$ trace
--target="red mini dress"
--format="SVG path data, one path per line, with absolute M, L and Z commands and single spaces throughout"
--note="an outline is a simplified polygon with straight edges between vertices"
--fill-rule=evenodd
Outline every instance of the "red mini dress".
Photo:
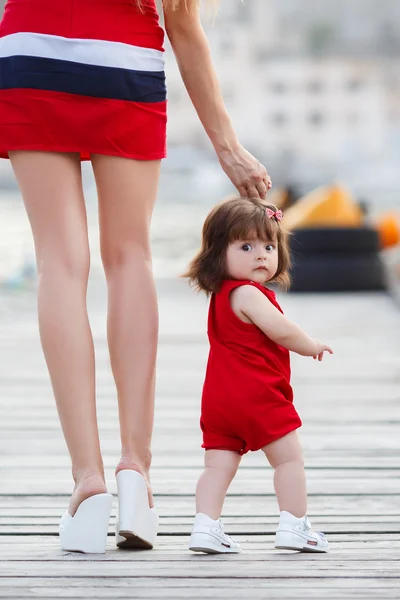
M 166 93 L 163 52 L 164 32 L 160 26 L 155 0 L 142 0 L 142 11 L 137 7 L 136 0 L 8 0 L 0 24 L 0 157 L 8 159 L 8 152 L 14 150 L 31 150 L 79 153 L 82 160 L 88 159 L 94 153 L 146 160 L 160 159 L 166 155 Z
M 288 350 L 278 345 L 266 336 L 256 325 L 241 321 L 232 310 L 229 297 L 232 290 L 243 285 L 254 285 L 282 312 L 274 292 L 254 282 L 248 281 L 226 280 L 218 293 L 213 294 L 211 299 L 208 320 L 208 333 L 210 348 L 205 380 L 203 388 L 201 418 L 200 423 L 203 434 L 203 448 L 229 450 L 244 454 L 249 451 L 256 451 L 300 427 L 302 423 L 293 404 L 293 392 L 290 383 L 290 358 Z

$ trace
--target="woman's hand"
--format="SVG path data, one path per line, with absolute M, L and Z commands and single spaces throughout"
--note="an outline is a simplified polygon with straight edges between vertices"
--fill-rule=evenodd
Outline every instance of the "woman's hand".
M 227 150 L 220 150 L 217 154 L 222 168 L 239 192 L 241 196 L 264 199 L 272 185 L 271 180 L 264 166 L 259 161 L 240 145 L 233 149 Z

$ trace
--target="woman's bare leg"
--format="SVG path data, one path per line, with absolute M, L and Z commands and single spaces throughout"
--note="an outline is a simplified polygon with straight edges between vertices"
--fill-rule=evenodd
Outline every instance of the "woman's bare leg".
M 154 408 L 155 372 L 158 332 L 158 312 L 156 294 L 152 273 L 150 242 L 150 225 L 158 187 L 160 161 L 138 161 L 116 157 L 93 155 L 92 162 L 98 191 L 101 251 L 108 287 L 108 340 L 112 369 L 116 384 L 118 396 L 121 438 L 121 458 L 116 471 L 127 469 L 138 470 L 146 477 L 149 489 L 149 502 L 153 505 L 149 479 Z
M 86 294 L 90 260 L 88 242 L 86 214 L 82 186 L 79 156 L 72 154 L 65 154 L 18 151 L 9 154 L 24 201 L 33 233 L 38 269 L 38 311 L 41 342 L 49 371 L 62 427 L 71 458 L 75 488 L 71 498 L 69 510 L 72 516 L 81 502 L 89 496 L 106 491 L 105 487 L 96 416 L 95 397 L 95 374 L 93 342 L 86 307 Z
M 207 450 L 205 453 L 205 469 L 199 479 L 196 490 L 196 513 L 203 513 L 215 520 L 220 518 L 222 511 L 223 505 L 227 491 L 236 473 L 242 457 L 236 452 L 220 450 Z
M 299 518 L 303 517 L 307 511 L 307 497 L 306 482 L 302 449 L 297 432 L 294 431 L 264 447 L 263 450 L 267 458 L 274 470 L 274 486 L 280 511 L 286 511 Z

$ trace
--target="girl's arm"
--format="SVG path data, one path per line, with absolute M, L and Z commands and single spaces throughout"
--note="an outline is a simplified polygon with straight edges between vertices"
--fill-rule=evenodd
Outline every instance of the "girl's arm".
M 319 341 L 311 338 L 297 325 L 285 317 L 264 295 L 261 291 L 250 285 L 245 285 L 237 288 L 231 293 L 231 306 L 236 315 L 243 320 L 249 320 L 262 330 L 268 337 L 281 346 L 300 355 L 318 357 L 321 361 L 324 350 L 332 354 L 332 349 Z
M 241 146 L 237 138 L 224 104 L 218 81 L 211 57 L 208 41 L 201 25 L 198 2 L 188 2 L 188 9 L 182 1 L 179 9 L 165 11 L 165 29 L 172 46 L 183 81 L 202 124 L 213 145 L 223 169 L 237 189 L 241 195 L 264 198 L 271 185 L 266 169 L 249 153 Z

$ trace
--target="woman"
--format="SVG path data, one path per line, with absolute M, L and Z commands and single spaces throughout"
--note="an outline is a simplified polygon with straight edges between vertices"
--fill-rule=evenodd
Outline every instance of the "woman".
M 108 287 L 108 340 L 112 368 L 118 394 L 121 438 L 121 458 L 116 468 L 119 498 L 117 542 L 119 546 L 152 547 L 157 530 L 157 520 L 149 480 L 158 322 L 156 295 L 152 276 L 149 228 L 156 197 L 161 159 L 165 156 L 166 100 L 163 55 L 164 32 L 159 23 L 155 0 L 8 0 L 0 27 L 0 156 L 11 160 L 31 224 L 39 273 L 38 304 L 40 335 L 65 439 L 71 456 L 74 487 L 67 513 L 63 516 L 60 528 L 62 549 L 104 553 L 112 498 L 106 491 L 95 409 L 95 370 L 93 341 L 85 305 L 89 268 L 88 234 L 81 176 L 81 160 L 91 160 L 98 192 L 101 251 Z M 163 0 L 165 27 L 188 92 L 225 172 L 242 195 L 264 198 L 271 184 L 265 168 L 239 144 L 225 109 L 199 17 L 198 0 Z

